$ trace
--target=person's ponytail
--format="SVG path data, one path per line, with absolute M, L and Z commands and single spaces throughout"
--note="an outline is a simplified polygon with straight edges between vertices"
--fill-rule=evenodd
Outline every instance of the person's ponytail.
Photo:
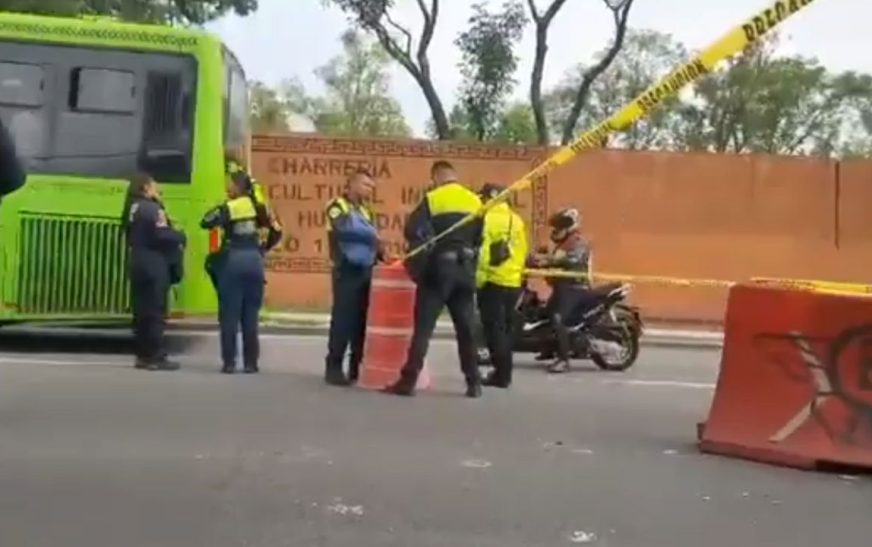
M 260 201 L 257 196 L 256 187 L 251 178 L 246 172 L 239 170 L 231 174 L 232 181 L 237 187 L 244 194 L 250 199 L 255 210 L 257 223 L 259 227 L 268 227 L 270 224 L 269 212 L 265 204 Z

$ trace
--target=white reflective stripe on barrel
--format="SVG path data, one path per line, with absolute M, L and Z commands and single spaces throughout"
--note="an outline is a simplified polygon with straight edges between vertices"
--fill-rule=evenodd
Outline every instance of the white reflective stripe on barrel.
M 413 328 L 401 328 L 383 327 L 379 327 L 369 326 L 366 330 L 367 333 L 378 335 L 393 336 L 411 336 L 413 333 Z
M 372 287 L 389 288 L 403 288 L 414 289 L 415 285 L 413 282 L 405 280 L 372 279 Z

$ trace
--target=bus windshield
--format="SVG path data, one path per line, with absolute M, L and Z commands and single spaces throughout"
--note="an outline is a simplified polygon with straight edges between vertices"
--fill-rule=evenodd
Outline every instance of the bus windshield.
M 197 63 L 194 57 L 169 53 L 146 53 L 85 47 L 11 42 L 0 42 L 0 116 L 12 134 L 19 152 L 31 173 L 98 178 L 123 178 L 138 170 L 147 170 L 162 183 L 189 183 L 191 179 L 194 132 L 194 102 L 197 79 Z
M 226 81 L 225 88 L 224 133 L 225 150 L 239 150 L 244 148 L 248 145 L 249 131 L 249 103 L 247 83 L 241 66 L 229 50 L 225 50 Z

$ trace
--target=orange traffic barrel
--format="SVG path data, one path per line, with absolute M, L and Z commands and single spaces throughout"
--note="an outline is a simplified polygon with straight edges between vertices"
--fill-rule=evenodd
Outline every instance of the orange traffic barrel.
M 396 382 L 399 378 L 411 343 L 414 327 L 414 309 L 416 286 L 409 277 L 402 263 L 398 262 L 388 265 L 378 266 L 374 269 L 367 320 L 364 354 L 358 385 L 368 389 L 381 389 Z M 418 380 L 416 389 L 421 390 L 429 388 L 430 380 L 426 362 Z

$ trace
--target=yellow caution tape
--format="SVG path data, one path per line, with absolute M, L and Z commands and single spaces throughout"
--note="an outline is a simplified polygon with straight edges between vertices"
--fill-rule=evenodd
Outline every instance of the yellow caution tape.
M 535 180 L 544 177 L 556 168 L 567 163 L 580 153 L 587 150 L 600 147 L 603 139 L 612 133 L 625 130 L 654 109 L 667 98 L 676 94 L 687 85 L 715 69 L 718 63 L 740 52 L 801 10 L 811 4 L 815 0 L 778 0 L 733 29 L 690 61 L 680 67 L 646 90 L 637 98 L 617 113 L 579 136 L 575 141 L 560 149 L 549 158 L 487 203 L 476 213 L 467 216 L 430 240 L 409 252 L 403 259 L 411 258 L 430 247 L 445 236 L 470 222 L 513 193 L 530 187 Z
M 756 283 L 783 286 L 791 288 L 836 294 L 849 294 L 872 295 L 872 285 L 852 283 L 812 280 L 773 278 L 756 277 L 750 281 Z
M 736 284 L 735 282 L 726 280 L 706 279 L 689 279 L 659 276 L 632 275 L 610 274 L 594 274 L 594 279 L 608 281 L 638 283 L 687 287 L 708 287 L 729 288 Z
M 590 279 L 602 281 L 620 282 L 688 287 L 710 287 L 729 288 L 737 283 L 726 280 L 700 279 L 692 279 L 658 276 L 596 273 L 592 274 L 545 269 L 526 269 L 525 274 L 532 277 L 562 278 L 575 279 Z

